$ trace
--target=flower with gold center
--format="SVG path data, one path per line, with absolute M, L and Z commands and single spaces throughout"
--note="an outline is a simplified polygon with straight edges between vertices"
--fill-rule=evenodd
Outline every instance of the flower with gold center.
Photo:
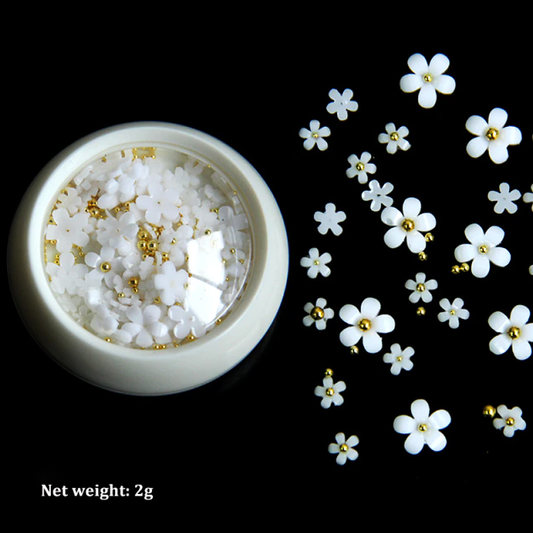
M 364 349 L 369 353 L 378 353 L 382 348 L 382 342 L 381 335 L 393 331 L 395 327 L 395 322 L 392 316 L 385 314 L 380 314 L 381 304 L 376 298 L 366 298 L 362 303 L 360 309 L 351 304 L 344 305 L 339 312 L 340 318 L 350 326 L 341 331 L 340 336 L 340 340 L 343 345 L 349 347 L 354 346 L 362 339 Z
M 357 177 L 359 183 L 364 184 L 368 182 L 368 174 L 373 174 L 377 171 L 377 166 L 371 162 L 371 153 L 364 151 L 359 158 L 357 155 L 353 154 L 348 157 L 348 161 L 350 165 L 346 172 L 347 178 L 352 178 Z
M 323 298 L 318 298 L 314 304 L 309 301 L 304 307 L 304 311 L 308 314 L 303 319 L 303 324 L 308 327 L 314 324 L 318 330 L 323 330 L 326 328 L 326 324 L 329 319 L 333 318 L 334 312 L 332 309 L 327 307 L 327 301 Z
M 344 381 L 339 381 L 335 383 L 330 375 L 326 375 L 323 379 L 323 385 L 315 387 L 314 392 L 315 395 L 322 398 L 321 403 L 321 408 L 328 409 L 333 405 L 338 407 L 344 403 L 344 399 L 340 393 L 346 390 L 346 385 Z
M 329 276 L 332 270 L 327 265 L 332 259 L 331 255 L 327 253 L 320 254 L 317 248 L 310 248 L 308 257 L 301 258 L 300 265 L 307 269 L 307 275 L 311 278 L 316 278 L 320 272 L 320 274 L 325 277 Z
M 492 313 L 489 317 L 488 322 L 491 328 L 499 334 L 492 339 L 489 344 L 490 350 L 494 353 L 498 355 L 505 353 L 511 348 L 515 357 L 520 360 L 524 360 L 530 357 L 532 352 L 531 342 L 533 344 L 533 323 L 528 323 L 530 316 L 530 311 L 525 305 L 518 305 L 513 308 L 509 317 L 499 311 Z
M 353 448 L 360 442 L 357 436 L 353 435 L 346 439 L 345 434 L 341 432 L 335 435 L 335 442 L 328 445 L 328 452 L 331 454 L 337 454 L 336 463 L 340 465 L 344 465 L 348 459 L 352 461 L 358 458 L 359 453 Z
M 494 418 L 493 424 L 496 429 L 503 429 L 503 434 L 507 437 L 513 437 L 516 430 L 524 430 L 526 427 L 526 423 L 522 417 L 522 411 L 519 407 L 515 407 L 509 410 L 504 404 L 497 407 L 498 418 Z
M 409 301 L 412 303 L 417 303 L 421 300 L 426 303 L 432 301 L 433 297 L 430 291 L 437 289 L 438 285 L 437 280 L 427 280 L 425 273 L 420 272 L 415 275 L 415 280 L 408 280 L 405 284 L 405 288 L 412 291 L 409 297 Z
M 390 122 L 385 127 L 386 133 L 379 134 L 378 139 L 379 143 L 387 145 L 386 149 L 389 154 L 394 154 L 399 150 L 406 151 L 411 147 L 410 143 L 404 138 L 409 135 L 409 131 L 407 127 L 403 126 L 397 129 L 394 123 Z
M 306 150 L 311 150 L 316 145 L 321 152 L 328 148 L 328 144 L 324 137 L 329 137 L 331 130 L 325 126 L 321 126 L 319 120 L 311 120 L 310 123 L 309 128 L 300 128 L 299 135 L 304 141 L 303 145 Z
M 391 364 L 391 369 L 390 367 L 391 374 L 396 375 L 400 374 L 401 370 L 405 370 L 408 371 L 412 369 L 414 365 L 411 359 L 415 352 L 412 347 L 406 347 L 403 351 L 401 347 L 397 342 L 391 346 L 391 350 L 383 355 L 383 362 Z
M 448 322 L 451 329 L 457 329 L 459 326 L 459 320 L 461 319 L 465 320 L 469 318 L 470 312 L 464 308 L 464 301 L 460 298 L 455 298 L 452 303 L 446 298 L 440 300 L 439 304 L 443 311 L 438 314 L 437 317 L 440 322 Z

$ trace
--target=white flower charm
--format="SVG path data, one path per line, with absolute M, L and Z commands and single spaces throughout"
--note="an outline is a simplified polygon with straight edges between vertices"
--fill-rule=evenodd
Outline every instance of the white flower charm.
M 328 148 L 328 144 L 324 137 L 328 137 L 331 133 L 330 129 L 325 126 L 321 128 L 319 120 L 312 120 L 309 125 L 309 129 L 305 128 L 301 128 L 298 135 L 305 140 L 303 144 L 306 150 L 311 150 L 316 145 L 321 152 Z
M 352 435 L 347 440 L 344 433 L 337 433 L 335 437 L 335 442 L 328 445 L 328 452 L 331 454 L 337 454 L 336 461 L 337 465 L 344 465 L 348 459 L 352 461 L 356 459 L 359 454 L 354 448 L 359 442 L 358 436 Z
M 333 259 L 329 253 L 324 253 L 320 255 L 317 248 L 313 248 L 309 250 L 309 256 L 301 259 L 300 265 L 308 269 L 306 274 L 311 278 L 316 278 L 320 274 L 325 277 L 329 276 L 332 270 L 326 265 Z
M 74 255 L 70 252 L 64 252 L 60 254 L 58 264 L 50 263 L 46 264 L 46 272 L 50 275 L 52 288 L 59 294 L 67 293 L 72 295 L 77 294 L 79 288 L 77 281 L 83 278 L 88 271 L 87 266 L 80 264 L 76 264 Z
M 375 164 L 370 162 L 372 155 L 366 151 L 359 157 L 353 154 L 348 157 L 348 161 L 350 165 L 346 172 L 347 178 L 352 178 L 357 177 L 359 183 L 364 184 L 368 182 L 368 174 L 373 174 L 376 172 L 377 168 Z
M 404 138 L 408 136 L 409 132 L 408 127 L 402 126 L 397 130 L 394 123 L 388 123 L 385 127 L 386 133 L 379 134 L 378 141 L 383 144 L 387 144 L 386 150 L 390 154 L 395 154 L 398 149 L 405 151 L 411 147 L 410 143 Z
M 515 189 L 511 191 L 509 184 L 504 182 L 500 184 L 499 191 L 490 191 L 488 194 L 488 200 L 495 202 L 494 211 L 499 214 L 502 214 L 505 210 L 511 214 L 515 213 L 519 207 L 513 202 L 521 198 L 521 194 L 519 190 Z
M 148 186 L 148 194 L 139 196 L 136 201 L 136 205 L 145 213 L 146 221 L 152 224 L 159 224 L 162 218 L 166 220 L 171 220 L 176 219 L 179 215 L 179 211 L 178 207 L 181 202 L 178 189 L 165 189 L 160 182 L 153 181 Z
M 393 199 L 388 196 L 395 187 L 387 181 L 382 188 L 377 180 L 372 180 L 369 184 L 369 190 L 363 191 L 361 196 L 364 201 L 371 201 L 370 209 L 375 212 L 380 211 L 382 207 L 390 207 L 393 203 Z
M 470 312 L 463 308 L 465 302 L 460 298 L 455 298 L 452 303 L 446 298 L 440 300 L 439 304 L 443 311 L 439 313 L 437 317 L 440 322 L 448 322 L 450 328 L 455 329 L 459 328 L 459 320 L 461 319 L 465 320 L 469 318 Z
M 403 91 L 407 93 L 411 93 L 419 90 L 418 101 L 420 106 L 424 108 L 431 108 L 435 105 L 437 97 L 437 92 L 448 95 L 454 92 L 456 85 L 454 78 L 443 73 L 448 69 L 450 62 L 448 58 L 442 54 L 437 54 L 430 60 L 429 66 L 425 57 L 417 53 L 409 57 L 408 62 L 408 66 L 413 73 L 407 74 L 400 79 L 400 86 Z
M 358 102 L 352 101 L 353 95 L 353 91 L 350 89 L 345 89 L 342 94 L 336 89 L 331 89 L 328 94 L 333 101 L 327 105 L 327 111 L 331 114 L 337 114 L 337 118 L 342 121 L 346 120 L 348 117 L 348 111 L 355 112 L 359 108 Z
M 167 305 L 173 305 L 177 302 L 181 303 L 184 301 L 186 289 L 185 287 L 189 278 L 188 272 L 183 269 L 177 270 L 173 262 L 168 261 L 163 263 L 158 272 L 154 277 L 154 286 L 160 293 L 161 301 Z
M 531 208 L 533 212 L 533 184 L 531 186 L 531 190 L 532 192 L 528 192 L 523 195 L 523 201 L 526 203 L 531 203 Z
M 394 375 L 398 375 L 403 370 L 410 371 L 414 366 L 411 358 L 415 352 L 412 347 L 408 347 L 402 350 L 400 344 L 396 343 L 391 346 L 390 352 L 384 354 L 383 358 L 383 362 L 391 364 L 390 372 Z
M 331 407 L 331 405 L 339 406 L 344 403 L 344 399 L 340 393 L 346 390 L 346 385 L 344 381 L 340 381 L 336 383 L 333 382 L 333 378 L 330 375 L 323 378 L 323 385 L 315 387 L 314 392 L 315 395 L 322 398 L 321 403 L 321 408 L 327 409 Z
M 493 421 L 493 426 L 497 429 L 503 429 L 503 434 L 509 438 L 513 437 L 516 430 L 524 430 L 526 427 L 526 423 L 522 417 L 522 411 L 519 407 L 515 407 L 509 410 L 504 404 L 497 407 L 497 411 L 501 418 L 495 418 Z
M 341 331 L 340 336 L 340 340 L 343 345 L 350 347 L 356 345 L 362 338 L 364 349 L 369 353 L 378 353 L 382 348 L 382 341 L 380 334 L 390 333 L 395 327 L 395 322 L 392 316 L 384 314 L 379 316 L 381 305 L 377 299 L 373 298 L 366 298 L 362 303 L 361 310 L 351 304 L 344 305 L 340 310 L 339 314 L 340 318 L 350 326 Z
M 411 405 L 411 411 L 412 417 L 407 415 L 401 415 L 395 418 L 393 425 L 395 432 L 402 434 L 409 434 L 404 444 L 405 450 L 410 454 L 415 455 L 419 453 L 426 444 L 430 449 L 437 452 L 443 450 L 447 443 L 446 437 L 440 430 L 445 428 L 451 423 L 451 415 L 446 411 L 441 409 L 430 415 L 429 404 L 424 400 L 420 399 L 415 401 Z
M 490 158 L 494 163 L 499 164 L 505 162 L 508 158 L 508 145 L 518 145 L 522 139 L 521 131 L 517 127 L 511 126 L 504 127 L 507 121 L 508 115 L 506 111 L 500 108 L 495 108 L 489 113 L 488 121 L 477 115 L 471 116 L 466 123 L 466 129 L 476 136 L 467 143 L 467 153 L 474 158 L 478 158 L 488 150 Z
M 73 245 L 84 246 L 88 244 L 89 240 L 89 236 L 86 231 L 89 222 L 89 214 L 84 212 L 78 213 L 70 217 L 69 212 L 63 208 L 58 208 L 53 213 L 53 217 L 55 224 L 48 224 L 45 239 L 57 241 L 57 251 L 61 253 L 70 251 Z
M 436 225 L 436 220 L 433 214 L 427 213 L 421 214 L 421 202 L 415 198 L 407 198 L 402 205 L 403 213 L 395 207 L 388 207 L 383 210 L 381 216 L 382 221 L 387 225 L 392 226 L 386 233 L 384 237 L 385 243 L 391 248 L 398 248 L 406 239 L 409 250 L 414 253 L 418 253 L 422 251 L 426 248 L 426 240 L 424 236 L 421 232 L 427 232 L 433 229 Z
M 324 235 L 330 230 L 333 234 L 337 236 L 341 234 L 343 230 L 339 223 L 347 219 L 344 211 L 336 211 L 336 206 L 332 203 L 328 203 L 325 208 L 325 212 L 315 212 L 314 216 L 314 220 L 321 223 L 318 227 L 318 232 Z
M 315 324 L 317 330 L 325 330 L 327 321 L 328 320 L 334 317 L 334 312 L 331 308 L 327 308 L 327 301 L 323 298 L 318 298 L 315 304 L 308 302 L 304 307 L 304 311 L 308 314 L 303 319 L 303 324 L 308 327 Z
M 415 280 L 408 280 L 405 284 L 406 289 L 413 291 L 408 298 L 411 303 L 418 303 L 421 298 L 423 302 L 428 303 L 432 301 L 433 297 L 430 291 L 437 289 L 438 285 L 437 280 L 426 280 L 426 273 L 418 272 L 415 277 Z
M 525 360 L 531 356 L 532 348 L 530 343 L 533 343 L 533 323 L 527 323 L 530 316 L 530 311 L 525 305 L 517 305 L 512 310 L 509 318 L 501 312 L 497 311 L 491 314 L 488 320 L 489 326 L 499 334 L 490 341 L 489 346 L 491 351 L 498 355 L 505 353 L 511 347 L 515 357 L 520 360 Z
M 465 235 L 470 243 L 460 245 L 456 248 L 454 253 L 456 260 L 462 263 L 472 261 L 471 271 L 474 276 L 479 278 L 483 278 L 487 276 L 490 270 L 490 264 L 493 263 L 500 267 L 504 267 L 508 265 L 511 259 L 511 255 L 507 249 L 498 246 L 503 240 L 505 233 L 499 226 L 492 226 L 485 233 L 479 224 L 471 224 L 465 230 Z

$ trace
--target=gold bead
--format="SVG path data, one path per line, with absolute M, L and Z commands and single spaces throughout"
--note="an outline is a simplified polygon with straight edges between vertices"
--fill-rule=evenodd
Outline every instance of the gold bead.
M 434 236 L 432 233 L 429 232 L 425 234 L 425 238 L 426 242 L 434 242 L 435 237 Z
M 486 417 L 492 418 L 495 416 L 496 412 L 496 408 L 491 405 L 486 405 L 483 409 L 483 415 Z
M 398 357 L 397 355 L 396 361 L 398 362 L 402 362 L 403 360 L 403 356 L 399 355 Z
M 137 277 L 133 276 L 128 281 L 128 285 L 129 283 L 130 287 L 137 287 L 139 282 L 139 280 Z
M 144 229 L 140 229 L 137 235 L 137 237 L 141 240 L 146 240 L 150 238 L 150 236 L 149 232 Z
M 335 390 L 334 389 L 330 387 L 331 388 L 326 389 L 325 394 L 330 397 L 334 395 L 335 394 Z
M 521 332 L 520 328 L 514 326 L 510 328 L 507 333 L 512 340 L 515 340 L 519 338 L 521 334 Z
M 162 252 L 161 257 L 162 257 L 162 261 L 165 262 L 169 260 L 170 258 L 170 256 L 168 252 Z
M 138 249 L 142 251 L 147 249 L 147 242 L 144 240 L 139 240 L 137 244 Z
M 150 240 L 147 245 L 147 250 L 148 248 L 149 252 L 153 252 L 157 251 L 158 247 L 158 243 L 157 240 Z
M 460 267 L 460 271 L 462 272 L 466 272 L 470 271 L 470 265 L 467 263 L 462 263 Z
M 401 227 L 405 230 L 403 231 L 409 232 L 415 229 L 415 222 L 409 219 L 404 219 L 401 224 Z
M 429 73 L 428 73 L 423 76 L 423 81 L 427 83 L 431 82 L 433 79 L 431 74 Z
M 458 265 L 454 265 L 453 267 L 452 265 L 451 272 L 454 274 L 459 274 L 461 271 L 461 267 Z
M 416 287 L 416 291 L 419 292 L 424 292 L 426 289 L 425 285 L 422 283 L 418 283 Z
M 358 326 L 361 331 L 367 331 L 371 329 L 372 324 L 370 320 L 365 318 L 364 318 L 359 321 Z
M 339 446 L 340 453 L 341 452 L 345 453 L 349 451 L 349 446 L 345 443 L 344 443 Z
M 359 354 L 359 348 L 355 345 L 354 345 L 350 347 L 350 352 L 352 355 Z
M 489 250 L 488 246 L 484 244 L 484 245 L 479 246 L 478 251 L 479 249 L 479 253 L 483 254 L 487 254 Z
M 426 314 L 426 310 L 425 308 L 421 306 L 420 308 L 419 306 L 416 312 L 418 316 L 425 316 Z
M 327 368 L 325 372 L 325 376 L 328 377 L 332 377 L 333 375 L 333 370 L 329 368 Z
M 110 263 L 108 262 L 102 262 L 100 266 L 100 270 L 103 272 L 107 272 L 111 271 L 112 267 Z
M 427 253 L 425 252 L 419 252 L 418 257 L 420 261 L 426 261 L 428 257 Z
M 511 417 L 510 417 L 508 418 L 507 418 L 505 423 L 506 423 L 507 426 L 513 426 L 515 423 L 515 419 Z
M 423 423 L 418 425 L 418 430 L 421 432 L 426 432 L 428 429 L 428 425 Z
M 399 140 L 399 136 L 398 132 L 394 132 L 390 134 L 390 139 L 393 141 L 397 141 Z
M 492 127 L 488 129 L 485 135 L 486 135 L 486 138 L 490 141 L 496 140 L 497 139 L 499 135 L 499 131 L 495 128 L 492 128 Z
M 356 170 L 359 171 L 363 171 L 365 167 L 364 163 L 360 162 L 359 161 L 356 165 Z
M 311 318 L 315 320 L 319 320 L 324 318 L 325 314 L 323 309 L 319 307 L 315 307 L 311 310 L 310 314 Z
M 197 338 L 192 334 L 190 334 L 187 336 L 187 340 L 192 341 L 193 341 Z
M 125 293 L 121 292 L 119 293 L 117 293 L 117 298 L 125 298 Z

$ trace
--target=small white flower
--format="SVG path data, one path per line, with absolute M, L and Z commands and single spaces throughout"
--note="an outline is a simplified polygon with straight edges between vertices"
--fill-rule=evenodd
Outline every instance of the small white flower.
M 455 298 L 452 303 L 447 299 L 445 298 L 440 300 L 439 304 L 443 310 L 443 311 L 438 314 L 438 319 L 440 322 L 444 322 L 448 321 L 450 328 L 455 329 L 459 328 L 459 319 L 467 320 L 470 315 L 469 311 L 463 308 L 465 302 L 460 298 Z
M 46 271 L 51 277 L 51 286 L 53 290 L 59 294 L 67 293 L 73 295 L 78 293 L 78 287 L 77 281 L 84 277 L 88 270 L 87 266 L 80 264 L 76 264 L 74 255 L 70 252 L 62 252 L 59 257 L 59 264 L 49 263 L 46 266 Z
M 476 136 L 467 143 L 467 153 L 474 158 L 478 158 L 488 150 L 490 158 L 494 163 L 499 164 L 505 162 L 508 158 L 508 145 L 518 145 L 522 139 L 521 131 L 517 127 L 511 126 L 504 127 L 507 121 L 508 115 L 506 111 L 500 108 L 495 108 L 489 113 L 488 121 L 477 115 L 471 116 L 466 123 L 466 129 Z
M 158 273 L 153 276 L 154 286 L 160 293 L 162 302 L 167 305 L 173 305 L 177 302 L 183 303 L 186 290 L 185 286 L 187 283 L 189 277 L 187 271 L 183 269 L 177 270 L 175 266 L 171 261 L 167 261 L 160 266 Z
M 126 323 L 122 326 L 121 331 L 124 335 L 129 334 L 139 347 L 144 348 L 150 348 L 154 343 L 159 343 L 163 344 L 170 341 L 170 337 L 168 334 L 168 327 L 164 323 L 160 321 L 161 315 L 161 309 L 155 305 L 148 305 L 142 310 L 137 306 L 132 306 L 128 307 L 126 314 L 130 322 Z
M 146 221 L 156 225 L 160 224 L 161 218 L 172 221 L 179 217 L 179 212 L 178 205 L 181 203 L 179 191 L 176 189 L 165 189 L 161 183 L 156 181 L 151 181 L 148 186 L 147 195 L 142 195 L 137 198 L 135 202 L 139 209 L 145 212 Z
M 325 208 L 325 212 L 315 212 L 314 216 L 314 220 L 321 223 L 318 227 L 318 232 L 324 235 L 330 230 L 331 230 L 333 234 L 337 236 L 341 234 L 343 230 L 339 223 L 346 220 L 346 214 L 342 211 L 336 212 L 336 206 L 332 203 L 328 203 Z
M 324 137 L 328 137 L 331 133 L 330 129 L 325 126 L 321 128 L 319 120 L 310 121 L 309 129 L 305 128 L 301 128 L 298 135 L 305 140 L 303 144 L 306 150 L 311 150 L 316 145 L 321 152 L 328 148 L 328 144 Z
M 108 245 L 119 250 L 127 250 L 129 243 L 135 239 L 138 229 L 135 217 L 132 213 L 127 212 L 119 217 L 109 217 L 98 220 L 97 229 L 98 227 L 97 241 L 103 245 Z
M 465 234 L 470 244 L 464 244 L 460 245 L 456 248 L 454 253 L 456 260 L 461 263 L 465 262 L 472 261 L 471 271 L 474 276 L 479 278 L 483 278 L 487 276 L 489 272 L 491 263 L 501 267 L 507 266 L 511 259 L 511 255 L 507 249 L 498 246 L 502 241 L 505 235 L 504 231 L 499 226 L 492 226 L 485 233 L 479 224 L 471 224 L 465 230 Z
M 89 236 L 86 231 L 89 221 L 89 214 L 84 212 L 77 213 L 70 218 L 68 210 L 63 208 L 58 208 L 53 213 L 53 219 L 57 225 L 50 224 L 47 226 L 46 239 L 57 241 L 56 247 L 58 252 L 69 252 L 74 244 L 82 247 L 88 244 L 89 240 Z
M 331 269 L 326 265 L 333 259 L 329 253 L 324 253 L 320 256 L 317 248 L 313 248 L 309 250 L 309 256 L 301 259 L 300 265 L 308 269 L 307 274 L 310 278 L 316 278 L 319 273 L 325 277 L 329 276 L 331 273 Z
M 495 418 L 493 421 L 493 426 L 497 429 L 503 429 L 503 434 L 509 438 L 513 437 L 516 430 L 524 430 L 526 427 L 526 423 L 522 417 L 522 411 L 519 407 L 515 407 L 509 410 L 504 404 L 497 407 L 497 411 L 501 418 Z
M 383 359 L 384 362 L 392 365 L 390 370 L 393 375 L 398 375 L 403 370 L 410 371 L 414 366 L 411 358 L 415 352 L 412 347 L 408 347 L 402 350 L 400 344 L 396 343 L 391 346 L 390 352 L 384 354 Z
M 491 340 L 489 346 L 491 351 L 498 355 L 505 353 L 511 347 L 515 357 L 520 360 L 525 360 L 531 356 L 532 348 L 530 343 L 533 343 L 533 323 L 527 323 L 530 316 L 530 311 L 525 305 L 517 305 L 512 310 L 509 319 L 504 313 L 497 311 L 491 314 L 488 320 L 490 327 L 500 334 Z
M 357 451 L 353 449 L 359 442 L 358 436 L 353 435 L 346 439 L 344 433 L 337 433 L 335 437 L 335 442 L 328 445 L 328 452 L 331 454 L 337 454 L 336 461 L 337 465 L 344 465 L 348 459 L 352 461 L 356 459 L 359 455 Z
M 488 196 L 489 200 L 495 202 L 494 211 L 499 214 L 503 213 L 504 210 L 512 214 L 516 212 L 518 208 L 514 201 L 521 198 L 521 194 L 519 190 L 515 189 L 511 191 L 509 184 L 504 182 L 500 184 L 499 191 L 489 191 Z
M 375 164 L 370 162 L 372 155 L 366 151 L 359 157 L 353 154 L 348 157 L 348 161 L 350 165 L 346 172 L 347 178 L 353 178 L 357 176 L 359 184 L 364 184 L 368 182 L 368 174 L 373 174 L 376 172 L 377 168 Z
M 328 376 L 323 379 L 323 385 L 315 387 L 314 392 L 315 395 L 322 398 L 321 405 L 324 409 L 328 409 L 332 405 L 339 406 L 344 403 L 344 399 L 340 393 L 346 390 L 346 385 L 344 381 L 340 381 L 334 384 L 332 377 Z
M 206 328 L 190 309 L 187 310 L 180 306 L 176 305 L 168 308 L 168 315 L 172 321 L 177 322 L 173 329 L 173 332 L 177 339 L 182 340 L 189 336 L 191 334 L 196 338 L 200 338 L 204 336 L 206 332 Z
M 526 203 L 531 203 L 531 208 L 533 212 L 533 184 L 531 185 L 531 189 L 532 193 L 528 192 L 523 195 L 523 201 Z
M 398 248 L 406 239 L 409 250 L 414 253 L 418 253 L 424 250 L 427 244 L 424 235 L 420 232 L 426 232 L 432 230 L 436 225 L 436 220 L 433 214 L 427 213 L 421 214 L 421 202 L 415 198 L 407 198 L 402 205 L 403 213 L 395 207 L 388 207 L 383 210 L 381 216 L 383 223 L 393 227 L 386 232 L 384 237 L 385 243 L 391 248 Z
M 443 94 L 450 94 L 454 92 L 456 85 L 454 78 L 443 73 L 448 69 L 450 62 L 448 58 L 442 54 L 437 54 L 430 60 L 429 66 L 425 57 L 417 53 L 409 57 L 408 62 L 408 66 L 413 73 L 403 76 L 400 81 L 400 86 L 403 91 L 409 93 L 419 90 L 418 101 L 420 106 L 424 108 L 431 108 L 435 105 L 437 97 L 437 91 Z
M 350 89 L 345 89 L 342 94 L 336 89 L 331 89 L 328 94 L 333 101 L 327 105 L 327 111 L 331 114 L 337 114 L 337 118 L 342 121 L 346 120 L 348 117 L 348 111 L 355 112 L 359 108 L 358 102 L 352 101 L 353 95 L 353 91 Z
M 364 348 L 369 353 L 378 353 L 382 348 L 382 340 L 379 334 L 389 333 L 395 329 L 395 322 L 392 316 L 384 314 L 379 316 L 381 305 L 377 299 L 373 298 L 366 298 L 362 303 L 361 310 L 351 304 L 344 305 L 340 310 L 339 314 L 340 318 L 351 326 L 341 331 L 340 336 L 340 340 L 343 345 L 348 347 L 356 345 L 362 338 Z
M 438 288 L 438 284 L 436 280 L 426 280 L 426 274 L 421 272 L 416 274 L 415 280 L 409 280 L 405 283 L 405 287 L 409 290 L 413 291 L 409 297 L 409 301 L 412 303 L 416 303 L 421 300 L 426 303 L 432 301 L 433 297 L 430 292 L 430 291 Z
M 90 252 L 85 255 L 85 262 L 90 268 L 95 269 L 96 273 L 102 279 L 104 279 L 108 287 L 112 288 L 112 281 L 117 272 L 117 267 L 120 268 L 120 258 L 115 258 L 115 249 L 109 246 L 102 246 L 99 254 L 95 252 Z
M 69 186 L 64 192 L 59 195 L 58 200 L 60 203 L 62 208 L 66 209 L 71 216 L 79 211 L 82 203 L 82 199 L 78 195 L 77 190 Z
M 383 144 L 387 144 L 386 150 L 390 154 L 395 154 L 398 149 L 405 151 L 411 147 L 410 143 L 404 138 L 408 136 L 409 132 L 408 127 L 402 126 L 397 130 L 394 123 L 388 123 L 385 127 L 386 133 L 379 134 L 378 141 Z
M 318 298 L 315 304 L 308 302 L 304 307 L 304 311 L 308 314 L 303 319 L 303 324 L 308 327 L 314 324 L 318 330 L 324 330 L 326 327 L 327 320 L 333 318 L 334 312 L 331 308 L 327 308 L 327 301 L 323 298 Z
M 395 432 L 402 434 L 409 434 L 404 444 L 405 450 L 412 455 L 418 454 L 427 443 L 430 449 L 437 452 L 443 450 L 447 443 L 446 437 L 440 430 L 445 428 L 451 423 L 451 415 L 446 411 L 441 409 L 430 415 L 429 404 L 424 400 L 420 399 L 415 401 L 411 405 L 411 411 L 412 417 L 407 415 L 401 415 L 395 418 L 393 425 Z
M 377 180 L 372 180 L 369 184 L 369 190 L 363 191 L 361 196 L 364 201 L 371 201 L 371 205 L 370 207 L 372 211 L 377 212 L 381 210 L 382 206 L 389 207 L 393 204 L 393 199 L 388 196 L 395 187 L 387 181 L 382 188 Z

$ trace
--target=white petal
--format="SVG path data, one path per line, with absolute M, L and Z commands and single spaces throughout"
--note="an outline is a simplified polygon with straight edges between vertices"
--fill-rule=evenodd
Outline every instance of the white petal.
M 500 355 L 508 351 L 512 343 L 511 338 L 506 334 L 500 334 L 492 339 L 489 344 L 489 347 L 492 352 L 498 355 Z
M 435 228 L 436 224 L 436 219 L 434 215 L 430 213 L 423 213 L 417 217 L 416 222 L 416 228 L 420 231 L 425 232 L 430 231 Z
M 483 278 L 487 276 L 489 272 L 490 268 L 490 263 L 489 258 L 485 255 L 478 255 L 472 262 L 471 270 L 473 275 L 478 278 Z
M 394 430 L 398 433 L 403 434 L 408 434 L 413 432 L 416 428 L 416 424 L 415 420 L 411 417 L 406 415 L 400 415 L 394 419 L 393 426 Z
M 527 340 L 519 338 L 521 339 L 515 340 L 512 344 L 512 348 L 514 356 L 519 360 L 524 360 L 530 357 L 532 351 L 531 344 Z
M 367 298 L 362 302 L 361 309 L 361 315 L 365 318 L 374 319 L 378 314 L 380 310 L 381 306 L 380 302 L 374 298 Z
M 429 404 L 424 400 L 420 399 L 414 401 L 411 405 L 411 412 L 413 416 L 416 421 L 425 421 L 429 416 Z
M 500 137 L 503 143 L 510 145 L 515 145 L 520 144 L 522 138 L 522 134 L 519 128 L 513 126 L 509 126 L 504 128 L 500 131 Z
M 511 258 L 511 254 L 507 249 L 499 247 L 491 249 L 489 254 L 490 261 L 498 266 L 503 267 L 507 266 L 510 262 Z
M 356 326 L 352 326 L 342 330 L 339 337 L 342 344 L 348 347 L 356 345 L 362 337 L 362 332 Z
M 421 88 L 419 93 L 418 100 L 420 106 L 426 109 L 434 107 L 437 98 L 437 94 L 435 88 L 430 84 L 424 84 Z
M 416 198 L 410 197 L 405 200 L 403 204 L 403 213 L 405 218 L 412 219 L 417 218 L 420 213 L 421 209 L 421 204 L 420 200 Z
M 475 135 L 481 136 L 485 134 L 487 129 L 488 129 L 488 125 L 486 121 L 481 116 L 475 115 L 469 118 L 466 123 L 466 129 L 471 133 Z
M 471 243 L 475 246 L 479 246 L 484 243 L 485 235 L 483 230 L 479 224 L 470 224 L 465 230 L 465 235 L 470 243 Z
M 445 436 L 439 431 L 432 431 L 426 438 L 426 442 L 430 448 L 432 450 L 436 452 L 440 451 L 446 447 L 447 441 Z
M 431 415 L 429 419 L 432 425 L 439 430 L 444 428 L 448 426 L 451 422 L 451 415 L 445 410 L 441 409 L 436 411 Z
M 441 93 L 447 95 L 453 93 L 456 87 L 456 83 L 454 78 L 448 75 L 441 75 L 434 80 L 433 84 L 436 90 Z
M 384 236 L 384 240 L 387 246 L 391 248 L 396 248 L 400 246 L 404 241 L 407 233 L 398 227 L 395 227 L 388 230 Z
M 489 141 L 484 137 L 476 137 L 469 141 L 466 148 L 468 155 L 474 158 L 477 158 L 484 154 L 489 146 Z
M 503 163 L 507 160 L 509 156 L 508 152 L 507 147 L 504 143 L 496 141 L 489 142 L 488 148 L 489 152 L 489 156 L 494 163 L 499 164 Z
M 407 234 L 407 245 L 410 251 L 414 253 L 419 253 L 425 249 L 427 244 L 424 236 L 420 232 L 416 231 L 412 231 Z
M 510 317 L 510 321 L 513 325 L 521 327 L 525 325 L 528 321 L 530 316 L 530 310 L 526 306 L 522 305 L 517 305 L 512 309 Z
M 347 439 L 346 444 L 348 444 L 348 446 L 353 447 L 359 444 L 359 439 L 357 436 L 353 435 Z
M 345 322 L 354 326 L 357 320 L 358 321 L 361 315 L 361 314 L 358 308 L 351 304 L 346 304 L 340 309 L 339 314 L 340 318 Z
M 402 213 L 398 209 L 394 207 L 387 207 L 382 211 L 381 218 L 384 223 L 390 226 L 396 226 L 400 221 L 403 217 Z
M 407 62 L 410 69 L 416 74 L 423 75 L 428 73 L 429 67 L 426 59 L 423 55 L 419 53 L 415 53 L 409 57 Z
M 503 332 L 508 330 L 511 325 L 509 320 L 507 316 L 503 313 L 499 311 L 496 311 L 489 316 L 488 321 L 491 328 L 495 331 L 499 333 L 503 333 Z
M 455 250 L 454 254 L 457 261 L 461 262 L 466 262 L 471 261 L 475 256 L 476 258 L 477 252 L 475 246 L 468 244 L 464 244 L 458 246 Z
M 492 245 L 495 246 L 499 245 L 502 241 L 505 235 L 503 229 L 497 226 L 491 226 L 485 234 L 484 239 L 485 240 Z
M 419 90 L 422 86 L 423 80 L 421 75 L 413 74 L 407 74 L 401 78 L 400 83 L 400 87 L 402 91 L 409 93 Z
M 392 332 L 395 328 L 395 321 L 392 316 L 388 315 L 380 315 L 372 322 L 372 326 L 375 328 L 378 333 L 388 333 Z
M 489 115 L 488 122 L 490 126 L 495 128 L 499 130 L 504 127 L 508 119 L 508 115 L 506 111 L 500 108 L 494 108 Z
M 421 432 L 415 431 L 409 435 L 404 444 L 405 449 L 409 454 L 415 455 L 419 453 L 422 449 L 424 447 L 425 441 Z
M 382 348 L 382 340 L 378 333 L 371 330 L 363 334 L 363 345 L 365 350 L 369 353 L 375 353 L 379 352 Z
M 449 68 L 450 62 L 449 58 L 443 54 L 439 53 L 439 54 L 434 55 L 429 64 L 429 71 L 433 76 L 437 76 L 442 74 Z

